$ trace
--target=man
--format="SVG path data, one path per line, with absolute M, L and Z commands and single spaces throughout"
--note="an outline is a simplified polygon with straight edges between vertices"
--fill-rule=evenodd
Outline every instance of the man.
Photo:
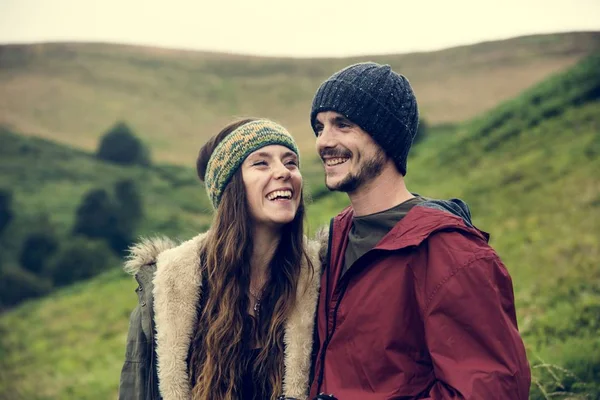
M 489 235 L 473 226 L 467 205 L 459 200 L 444 201 L 427 199 L 411 193 L 406 187 L 407 157 L 418 127 L 418 105 L 412 89 L 406 77 L 396 73 L 387 65 L 360 63 L 339 71 L 321 85 L 312 101 L 311 124 L 317 136 L 316 148 L 324 164 L 327 188 L 348 193 L 351 205 L 331 220 L 326 267 L 322 277 L 318 312 L 314 373 L 310 399 L 319 393 L 332 394 L 339 400 L 429 399 L 528 399 L 530 372 L 523 343 L 517 328 L 512 282 L 508 272 L 496 253 L 488 244 Z

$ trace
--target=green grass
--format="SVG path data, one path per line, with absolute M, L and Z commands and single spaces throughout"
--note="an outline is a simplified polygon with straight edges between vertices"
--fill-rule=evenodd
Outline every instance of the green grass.
M 600 55 L 589 58 L 566 73 L 551 79 L 490 113 L 466 125 L 452 139 L 431 137 L 423 146 L 420 157 L 415 157 L 409 165 L 408 183 L 413 190 L 442 197 L 461 197 L 471 205 L 476 225 L 491 233 L 491 243 L 498 251 L 510 270 L 514 282 L 520 326 L 532 365 L 535 385 L 532 390 L 532 398 L 544 398 L 544 391 L 549 398 L 564 398 L 560 392 L 587 393 L 595 399 L 600 393 L 600 343 L 600 271 L 597 264 L 600 259 L 600 179 L 600 77 L 597 73 L 600 67 Z M 550 118 L 543 116 L 551 108 Z
M 134 179 L 140 186 L 147 216 L 140 230 L 147 231 L 181 232 L 182 220 L 187 229 L 194 230 L 210 224 L 212 208 L 193 170 L 178 167 L 158 166 L 149 168 L 135 167 L 125 168 L 100 161 L 88 153 L 59 145 L 40 139 L 18 135 L 0 127 L 0 140 L 2 144 L 0 151 L 0 187 L 13 190 L 16 219 L 9 227 L 2 244 L 4 257 L 14 258 L 18 244 L 29 231 L 44 221 L 56 227 L 58 235 L 66 235 L 72 228 L 76 208 L 85 193 L 93 188 L 104 188 L 110 191 L 116 181 L 126 178 Z
M 93 399 L 114 398 L 129 315 L 135 301 L 133 281 L 115 266 L 98 278 L 63 289 L 39 301 L 30 301 L 0 316 L 0 399 L 48 399 L 52 398 Z M 148 167 L 124 167 L 100 161 L 87 152 L 53 143 L 43 139 L 19 135 L 5 128 L 0 128 L 0 187 L 12 189 L 15 218 L 0 242 L 4 262 L 15 264 L 21 244 L 26 235 L 44 224 L 52 226 L 62 241 L 66 240 L 72 227 L 76 207 L 89 189 L 100 187 L 110 189 L 119 179 L 130 178 L 140 183 L 146 216 L 139 230 L 140 235 L 164 234 L 180 239 L 187 239 L 208 226 L 212 218 L 212 207 L 193 169 L 166 165 Z M 307 191 L 322 187 L 322 169 L 315 157 L 305 156 L 302 162 Z M 314 222 L 313 229 L 321 222 Z M 327 200 L 336 198 L 328 195 Z
M 50 227 L 61 238 L 68 236 L 73 226 L 76 209 L 85 194 L 91 189 L 102 188 L 111 191 L 116 182 L 123 179 L 132 179 L 140 186 L 145 217 L 138 231 L 140 235 L 148 235 L 156 232 L 183 239 L 207 228 L 212 220 L 212 206 L 195 171 L 191 169 L 172 165 L 157 165 L 149 167 L 130 166 L 124 167 L 99 160 L 85 151 L 60 145 L 43 139 L 20 135 L 0 126 L 0 187 L 13 191 L 15 218 L 0 241 L 1 258 L 8 263 L 16 263 L 22 241 L 30 232 L 43 227 Z M 332 197 L 325 187 L 321 165 L 316 156 L 307 154 L 301 159 L 307 203 L 324 195 L 328 196 L 324 204 L 331 204 L 344 196 L 338 195 Z M 321 223 L 321 219 L 312 215 L 308 222 L 312 232 Z
M 591 52 L 600 49 L 600 32 L 581 32 L 549 35 L 537 35 L 425 53 L 332 59 L 265 58 L 102 44 L 53 44 L 0 46 L 0 122 L 20 132 L 40 136 L 90 150 L 94 149 L 100 136 L 118 120 L 125 120 L 142 139 L 152 147 L 156 159 L 174 164 L 191 165 L 201 144 L 234 116 L 265 116 L 282 122 L 296 137 L 303 152 L 309 154 L 314 146 L 307 117 L 314 92 L 322 81 L 344 66 L 367 59 L 388 64 L 409 78 L 417 94 L 422 115 L 431 123 L 460 122 L 489 110 L 551 74 L 569 67 Z
M 600 243 L 600 99 L 589 88 L 598 87 L 598 58 L 591 57 L 567 73 L 556 76 L 487 114 L 465 124 L 432 132 L 413 152 L 409 161 L 407 183 L 412 191 L 428 196 L 442 198 L 461 197 L 471 206 L 475 225 L 491 234 L 491 241 L 510 271 L 514 284 L 519 325 L 526 344 L 534 380 L 531 399 L 596 399 L 600 398 L 600 273 Z M 29 302 L 0 316 L 0 398 L 23 399 L 103 399 L 115 397 L 123 357 L 128 315 L 136 302 L 134 281 L 116 268 L 93 280 L 77 284 L 43 299 Z M 163 231 L 185 238 L 193 235 L 210 217 L 203 212 L 207 201 L 191 170 L 165 166 L 150 170 L 119 168 L 98 162 L 85 153 L 20 136 L 2 136 L 3 147 L 7 139 L 37 144 L 42 151 L 22 164 L 8 152 L 0 156 L 3 183 L 15 186 L 17 202 L 29 213 L 45 205 L 52 216 L 67 226 L 74 205 L 86 187 L 110 183 L 119 176 L 135 177 L 146 183 L 145 191 L 152 211 L 140 233 L 160 232 L 163 225 L 170 228 Z M 315 161 L 305 156 L 302 168 L 315 199 L 308 209 L 310 230 L 323 224 L 349 202 L 343 193 L 323 193 L 320 168 Z M 537 119 L 548 104 L 560 104 L 552 115 Z M 544 101 L 532 100 L 540 93 L 546 93 Z M 496 121 L 490 129 L 484 128 L 489 121 Z M 571 97 L 577 91 L 588 95 Z M 6 178 L 8 172 L 21 178 Z M 35 167 L 34 159 L 45 160 Z
M 0 399 L 103 399 L 116 398 L 116 386 L 118 382 L 119 365 L 122 361 L 124 343 L 128 326 L 128 315 L 134 304 L 132 293 L 135 286 L 130 279 L 124 279 L 122 271 L 113 270 L 91 281 L 68 288 L 41 302 L 31 302 L 3 317 L 0 329 L 2 344 L 0 348 Z

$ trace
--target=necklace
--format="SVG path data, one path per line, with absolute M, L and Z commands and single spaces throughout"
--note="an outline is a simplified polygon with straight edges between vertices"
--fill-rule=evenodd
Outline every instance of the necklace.
M 249 291 L 252 297 L 255 299 L 255 303 L 253 309 L 253 310 L 257 316 L 259 313 L 261 302 L 262 291 L 261 289 L 260 294 L 258 293 L 250 286 L 249 289 Z

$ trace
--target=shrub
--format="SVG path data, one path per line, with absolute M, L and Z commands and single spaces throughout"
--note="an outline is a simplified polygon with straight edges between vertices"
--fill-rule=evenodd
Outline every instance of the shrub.
M 104 242 L 96 240 L 90 240 L 80 237 L 76 237 L 61 249 L 50 268 L 50 274 L 55 285 L 62 286 L 81 280 L 95 276 L 104 271 L 112 260 L 114 259 L 109 248 Z
M 52 233 L 46 232 L 34 232 L 26 238 L 23 244 L 19 258 L 19 262 L 23 268 L 33 273 L 38 274 L 42 273 L 46 268 L 49 259 L 56 251 L 59 245 L 58 241 Z
M 0 273 L 0 308 L 12 306 L 17 304 L 28 298 L 33 298 L 42 296 L 48 293 L 51 289 L 51 284 L 46 280 L 40 278 L 27 271 L 17 267 L 5 267 Z
M 143 206 L 142 197 L 137 186 L 133 180 L 127 179 L 117 182 L 115 185 L 115 195 L 117 203 L 119 220 L 127 219 L 128 225 L 132 225 L 132 229 L 140 221 L 143 215 Z
M 8 225 L 13 218 L 12 201 L 12 192 L 7 189 L 0 189 L 0 234 L 2 234 L 4 230 Z
M 126 249 L 132 241 L 138 224 L 143 216 L 143 208 L 142 197 L 136 184 L 131 180 L 123 180 L 115 183 L 116 211 L 116 223 L 114 227 L 114 231 L 109 239 L 112 248 L 119 253 Z
M 105 189 L 94 189 L 86 194 L 77 210 L 73 234 L 87 237 L 93 239 L 104 239 L 116 253 L 121 253 L 132 242 L 135 231 L 143 215 L 142 199 L 137 187 L 132 180 L 125 180 L 115 183 L 115 201 Z
M 114 231 L 117 220 L 116 210 L 114 205 L 110 198 L 108 192 L 103 189 L 93 189 L 86 194 L 76 212 L 76 218 L 73 233 L 78 234 L 92 238 L 102 238 L 107 239 L 111 237 Z
M 111 128 L 108 132 L 104 134 L 101 140 L 96 154 L 97 158 L 114 163 L 125 165 L 150 165 L 150 160 L 149 151 L 142 142 L 131 130 L 125 123 L 119 122 Z

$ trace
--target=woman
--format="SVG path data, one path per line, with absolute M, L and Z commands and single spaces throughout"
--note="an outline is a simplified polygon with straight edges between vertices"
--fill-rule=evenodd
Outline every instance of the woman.
M 139 284 L 137 291 L 139 303 L 131 315 L 125 363 L 121 372 L 120 399 L 183 399 L 214 400 L 227 399 L 274 400 L 280 395 L 303 399 L 307 397 L 314 318 L 320 273 L 317 242 L 307 241 L 303 235 L 304 210 L 301 175 L 298 168 L 298 149 L 291 135 L 281 126 L 269 120 L 246 119 L 229 125 L 201 148 L 197 162 L 197 171 L 215 208 L 214 220 L 209 231 L 179 245 L 164 239 L 147 240 L 135 246 L 125 268 L 134 275 Z

